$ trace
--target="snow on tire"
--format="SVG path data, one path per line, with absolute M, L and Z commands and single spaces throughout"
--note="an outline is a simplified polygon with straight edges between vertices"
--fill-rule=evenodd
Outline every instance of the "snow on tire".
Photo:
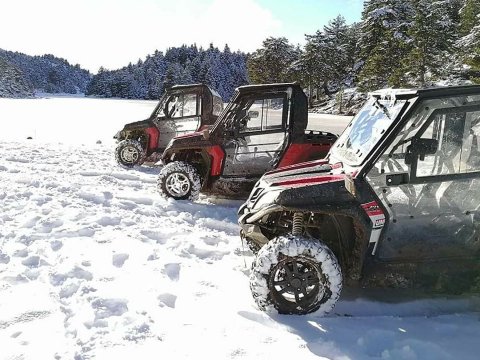
M 140 142 L 136 140 L 129 139 L 127 140 L 123 140 L 119 142 L 115 150 L 115 157 L 118 164 L 124 167 L 129 168 L 133 167 L 133 166 L 142 164 L 145 158 L 146 154 Z
M 317 240 L 301 236 L 288 235 L 275 238 L 262 247 L 252 265 L 252 271 L 250 277 L 250 287 L 257 306 L 262 310 L 266 310 L 272 306 L 281 314 L 305 314 L 317 311 L 319 315 L 324 315 L 332 309 L 339 298 L 342 287 L 342 275 L 338 261 L 332 251 L 323 243 Z
M 201 187 L 201 179 L 199 174 L 195 167 L 185 162 L 176 161 L 168 164 L 163 167 L 158 177 L 157 186 L 161 195 L 179 200 L 186 200 L 184 199 L 194 200 L 198 197 Z

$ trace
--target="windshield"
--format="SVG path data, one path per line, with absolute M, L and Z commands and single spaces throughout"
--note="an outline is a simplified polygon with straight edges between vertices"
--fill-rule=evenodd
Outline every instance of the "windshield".
M 233 116 L 236 112 L 239 106 L 238 100 L 239 94 L 238 90 L 236 90 L 233 96 L 231 101 L 222 112 L 221 112 L 212 128 L 211 127 L 210 132 L 218 131 L 216 129 L 233 129 Z
M 168 100 L 169 96 L 167 96 L 167 92 L 164 92 L 153 112 L 151 117 L 158 118 L 163 117 L 165 116 L 164 112 L 165 106 L 166 101 Z
M 333 147 L 331 154 L 336 160 L 343 162 L 351 166 L 357 166 L 361 164 L 383 135 L 393 123 L 406 101 L 381 100 L 376 98 L 371 98 L 367 103 L 354 118 L 347 128 L 346 128 Z

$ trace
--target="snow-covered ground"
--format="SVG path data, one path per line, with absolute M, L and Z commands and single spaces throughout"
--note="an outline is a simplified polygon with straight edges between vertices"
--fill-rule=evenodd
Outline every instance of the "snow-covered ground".
M 84 144 L 94 144 L 99 140 L 105 144 L 114 144 L 113 135 L 127 123 L 143 120 L 149 117 L 158 101 L 87 98 L 63 96 L 49 97 L 45 95 L 43 98 L 27 99 L 10 99 L 0 98 L 0 140 L 22 141 L 30 137 L 37 140 L 54 142 Z M 308 129 L 329 131 L 339 135 L 352 117 L 311 113 L 309 117 Z
M 48 97 L 29 99 L 0 99 L 0 140 L 24 140 L 29 137 L 43 141 L 82 144 L 95 144 L 97 140 L 110 144 L 114 142 L 113 135 L 127 123 L 148 118 L 158 101 L 87 98 L 62 96 L 60 97 Z
M 231 359 L 287 359 L 477 359 L 480 348 L 480 301 L 477 297 L 416 299 L 412 296 L 399 298 L 392 292 L 373 293 L 347 290 L 331 314 L 323 319 L 313 314 L 305 316 L 283 316 L 259 311 L 254 305 L 248 286 L 248 277 L 252 254 L 243 248 L 239 239 L 236 211 L 241 202 L 203 197 L 196 202 L 165 200 L 158 195 L 155 185 L 158 169 L 145 167 L 127 171 L 118 167 L 113 160 L 113 144 L 109 139 L 124 123 L 146 117 L 156 103 L 129 100 L 68 99 L 0 100 L 0 359 Z M 25 141 L 25 131 L 36 123 L 36 138 Z M 74 115 L 65 119 L 65 108 Z M 35 115 L 33 120 L 22 115 Z M 100 131 L 91 132 L 92 126 Z

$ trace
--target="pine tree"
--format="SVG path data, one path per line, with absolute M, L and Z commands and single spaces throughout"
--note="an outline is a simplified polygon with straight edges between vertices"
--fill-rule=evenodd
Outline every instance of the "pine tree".
M 480 5 L 480 0 L 466 0 L 465 5 L 460 12 L 460 35 L 462 36 L 458 42 L 458 44 L 463 62 L 471 68 L 467 76 L 476 83 L 480 83 Z
M 410 26 L 409 20 L 413 13 L 410 1 L 382 0 L 367 0 L 364 4 L 364 10 L 362 14 L 361 32 L 362 36 L 360 41 L 361 45 L 360 56 L 363 60 L 363 65 L 359 77 L 359 84 L 361 89 L 365 91 L 380 88 L 387 86 L 399 86 L 402 82 L 402 74 L 399 70 L 401 61 L 406 57 L 407 51 L 407 45 L 410 40 L 407 34 Z
M 358 69 L 358 24 L 348 26 L 342 16 L 338 16 L 327 24 L 322 31 L 318 31 L 313 35 L 306 35 L 307 42 L 303 51 L 301 52 L 300 59 L 294 64 L 295 74 L 300 82 L 309 89 L 309 96 L 311 101 L 313 95 L 313 89 L 317 90 L 322 89 L 325 94 L 329 94 L 337 91 L 345 85 L 351 85 L 356 77 L 356 73 Z
M 299 54 L 296 48 L 288 42 L 288 40 L 284 37 L 276 38 L 270 37 L 262 42 L 262 47 L 254 52 L 250 57 L 247 64 L 250 80 L 254 83 L 268 83 L 287 82 L 292 80 L 292 75 L 289 70 L 291 65 L 298 59 Z
M 460 10 L 459 15 L 460 13 L 460 36 L 466 36 L 470 34 L 473 28 L 480 24 L 478 16 L 480 12 L 480 0 L 464 0 L 465 2 L 464 6 Z
M 403 62 L 403 67 L 409 74 L 411 84 L 417 86 L 423 87 L 427 84 L 428 80 L 438 79 L 446 75 L 444 71 L 447 67 L 447 63 L 450 56 L 453 52 L 456 33 L 455 22 L 449 17 L 449 1 L 411 0 L 412 5 L 415 15 L 407 34 L 410 38 L 408 45 L 409 51 Z

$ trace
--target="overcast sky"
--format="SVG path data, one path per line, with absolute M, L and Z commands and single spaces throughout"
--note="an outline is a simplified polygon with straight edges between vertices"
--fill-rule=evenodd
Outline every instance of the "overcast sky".
M 285 36 L 293 43 L 303 43 L 305 33 L 310 34 L 319 29 L 338 14 L 342 14 L 349 23 L 360 20 L 363 0 L 88 0 L 0 0 L 0 48 L 32 55 L 42 55 L 48 53 L 67 59 L 72 64 L 78 64 L 96 74 L 101 65 L 108 69 L 117 69 L 146 56 L 157 50 L 164 51 L 169 47 L 194 44 L 205 47 L 211 43 L 222 49 L 227 42 L 231 49 L 250 52 L 260 47 L 263 40 L 269 36 Z

